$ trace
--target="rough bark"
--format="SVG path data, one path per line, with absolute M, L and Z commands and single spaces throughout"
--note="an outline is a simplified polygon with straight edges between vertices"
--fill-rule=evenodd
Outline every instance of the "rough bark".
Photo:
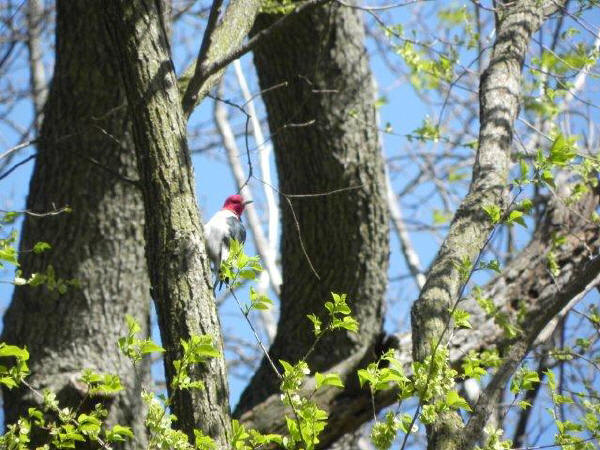
M 514 122 L 518 115 L 522 67 L 531 37 L 543 22 L 543 11 L 538 2 L 533 0 L 512 3 L 498 4 L 496 36 L 489 65 L 481 76 L 479 96 L 480 102 L 480 130 L 476 158 L 469 192 L 461 204 L 454 217 L 447 236 L 429 271 L 426 283 L 412 309 L 413 349 L 415 360 L 422 361 L 449 338 L 452 331 L 446 328 L 449 321 L 449 312 L 458 298 L 462 283 L 459 268 L 462 261 L 474 261 L 485 245 L 493 226 L 482 207 L 486 205 L 498 205 L 502 208 L 506 207 L 506 189 Z M 428 449 L 450 449 L 457 448 L 458 431 L 462 428 L 462 421 L 456 413 L 441 414 L 439 418 L 428 430 Z
M 544 326 L 551 326 L 561 310 L 570 305 L 571 300 L 579 298 L 591 288 L 595 279 L 597 284 L 600 271 L 600 258 L 596 257 L 600 251 L 600 228 L 595 224 L 581 220 L 597 207 L 599 197 L 595 195 L 587 197 L 571 212 L 559 204 L 554 206 L 528 246 L 517 255 L 499 276 L 482 288 L 482 297 L 493 298 L 496 306 L 522 328 L 523 334 L 514 342 L 507 339 L 503 330 L 494 323 L 471 298 L 460 306 L 471 314 L 470 322 L 474 328 L 456 330 L 450 346 L 450 365 L 459 368 L 462 360 L 469 352 L 497 348 L 504 354 L 511 354 L 513 350 L 510 345 L 524 341 L 529 351 L 545 334 Z M 323 449 L 349 431 L 372 419 L 372 405 L 367 390 L 327 388 L 319 391 L 317 400 L 320 406 L 329 413 L 329 422 L 336 425 L 327 428 L 320 437 Z M 278 395 L 274 394 L 241 416 L 242 423 L 262 431 L 285 431 L 284 410 Z M 553 233 L 569 231 L 570 237 L 565 245 L 555 250 L 556 259 L 560 267 L 560 275 L 557 279 L 548 272 L 546 257 Z M 407 334 L 388 340 L 387 346 L 396 347 L 396 358 L 402 363 L 407 374 L 411 373 L 411 335 Z M 351 380 L 356 377 L 356 366 L 364 367 L 363 355 L 357 354 L 330 369 L 341 374 L 342 380 Z M 375 405 L 378 411 L 397 401 L 397 391 L 391 390 L 378 392 L 375 398 Z M 525 300 L 531 308 L 527 318 L 520 323 L 516 322 L 518 303 Z M 309 380 L 306 385 L 306 392 L 312 392 L 315 380 Z M 483 426 L 470 425 L 473 430 L 480 432 Z M 460 444 L 478 441 L 476 436 Z
M 274 90 L 264 96 L 276 157 L 282 206 L 282 242 L 281 246 L 283 281 L 281 293 L 281 311 L 277 334 L 269 352 L 274 360 L 283 359 L 294 362 L 303 357 L 315 339 L 311 324 L 305 315 L 314 313 L 324 318 L 324 302 L 331 298 L 331 292 L 347 293 L 353 314 L 360 323 L 360 333 L 356 335 L 337 331 L 324 337 L 308 359 L 311 369 L 322 371 L 351 356 L 373 349 L 381 333 L 383 298 L 387 282 L 389 217 L 387 208 L 384 172 L 378 141 L 373 100 L 373 84 L 363 43 L 364 33 L 360 14 L 352 9 L 330 5 L 290 18 L 285 30 L 273 32 L 258 45 L 254 53 L 261 89 L 287 82 L 287 87 Z M 278 379 L 264 360 L 242 396 L 236 411 L 237 416 L 264 400 L 278 389 Z M 258 17 L 254 33 L 259 33 L 276 19 L 264 15 Z
M 120 66 L 128 100 L 133 110 L 133 132 L 144 200 L 146 223 L 146 252 L 152 288 L 152 296 L 156 304 L 162 340 L 165 350 L 165 371 L 169 387 L 174 374 L 173 361 L 181 355 L 180 340 L 194 334 L 207 334 L 213 337 L 215 345 L 222 353 L 223 347 L 219 321 L 212 293 L 203 233 L 194 192 L 194 181 L 186 138 L 186 124 L 167 41 L 161 21 L 160 3 L 148 0 L 130 1 L 115 1 L 105 2 L 103 18 L 110 31 L 116 59 Z M 191 372 L 192 377 L 203 381 L 207 389 L 169 392 L 173 399 L 173 412 L 178 417 L 177 426 L 192 438 L 194 428 L 200 428 L 215 439 L 219 448 L 226 448 L 226 440 L 230 422 L 226 372 L 224 358 L 215 358 Z
M 80 288 L 71 288 L 62 296 L 43 287 L 17 287 L 5 316 L 2 340 L 28 348 L 31 356 L 29 383 L 38 389 L 47 388 L 57 393 L 62 406 L 77 406 L 85 394 L 85 386 L 77 381 L 82 369 L 89 368 L 99 372 L 119 374 L 125 390 L 114 397 L 100 399 L 109 411 L 108 424 L 131 425 L 138 441 L 119 448 L 137 448 L 145 443 L 144 411 L 140 396 L 141 384 L 146 380 L 136 376 L 130 361 L 120 354 L 116 346 L 117 338 L 126 335 L 125 313 L 133 316 L 142 324 L 143 333 L 147 333 L 149 298 L 143 243 L 143 212 L 140 189 L 124 178 L 137 178 L 137 172 L 124 94 L 104 27 L 97 20 L 83 21 L 81 17 L 97 17 L 104 7 L 101 1 L 79 0 L 75 1 L 58 1 L 56 5 L 56 56 L 54 77 L 46 106 L 38 152 L 27 201 L 27 209 L 41 214 L 68 205 L 73 213 L 42 217 L 26 216 L 22 231 L 20 263 L 24 276 L 43 271 L 52 264 L 58 278 L 79 280 Z M 4 390 L 4 406 L 6 422 L 15 422 L 20 415 L 27 415 L 27 408 L 36 402 L 31 393 L 23 390 Z M 38 240 L 50 243 L 53 249 L 40 255 L 32 254 L 31 249 Z M 140 375 L 148 372 L 147 361 L 138 366 Z

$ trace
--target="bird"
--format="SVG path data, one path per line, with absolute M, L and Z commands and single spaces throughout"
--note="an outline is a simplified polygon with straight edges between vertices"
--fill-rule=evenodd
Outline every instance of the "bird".
M 205 231 L 208 255 L 213 267 L 213 270 L 216 276 L 214 288 L 216 292 L 217 286 L 217 282 L 220 278 L 219 274 L 221 263 L 227 259 L 230 251 L 231 240 L 234 239 L 242 244 L 246 241 L 246 230 L 241 220 L 241 216 L 245 208 L 252 200 L 244 201 L 241 195 L 235 194 L 227 197 L 221 209 L 211 217 L 209 221 L 205 224 Z M 221 287 L 223 280 L 218 286 Z

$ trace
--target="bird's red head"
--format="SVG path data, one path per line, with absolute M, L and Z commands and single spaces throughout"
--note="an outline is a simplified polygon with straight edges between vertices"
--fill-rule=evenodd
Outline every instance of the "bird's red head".
M 227 197 L 224 203 L 223 208 L 231 211 L 235 213 L 239 218 L 243 212 L 246 205 L 252 201 L 244 201 L 241 195 L 231 195 L 231 196 Z

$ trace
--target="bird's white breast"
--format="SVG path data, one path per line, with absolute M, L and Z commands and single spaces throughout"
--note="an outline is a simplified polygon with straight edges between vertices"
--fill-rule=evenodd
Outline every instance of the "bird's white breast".
M 207 245 L 207 249 L 210 257 L 214 264 L 220 265 L 221 260 L 226 259 L 228 251 L 227 245 L 223 245 L 223 237 L 229 235 L 229 225 L 227 219 L 233 217 L 237 217 L 231 210 L 222 209 L 215 214 L 205 225 L 205 229 Z

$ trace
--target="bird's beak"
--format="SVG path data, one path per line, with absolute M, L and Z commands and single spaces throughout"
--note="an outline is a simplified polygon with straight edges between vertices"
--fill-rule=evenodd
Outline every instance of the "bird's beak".
M 249 201 L 244 201 L 243 204 L 244 207 L 251 203 L 253 203 L 253 200 L 247 200 Z

